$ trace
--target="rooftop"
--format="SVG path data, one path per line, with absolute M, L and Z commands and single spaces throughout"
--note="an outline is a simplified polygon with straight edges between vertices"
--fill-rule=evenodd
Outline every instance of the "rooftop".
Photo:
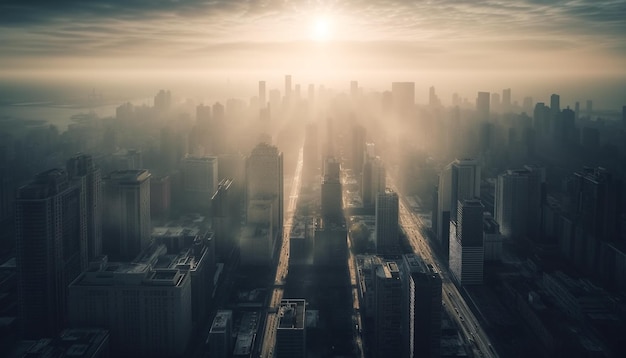
M 305 310 L 305 306 L 306 304 L 304 299 L 283 299 L 278 309 L 279 323 L 278 329 L 305 329 L 305 319 L 306 315 Z

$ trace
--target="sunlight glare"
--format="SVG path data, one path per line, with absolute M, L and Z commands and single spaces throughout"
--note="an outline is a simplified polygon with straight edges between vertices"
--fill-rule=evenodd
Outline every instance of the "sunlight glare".
M 328 18 L 324 17 L 315 19 L 311 31 L 311 39 L 315 41 L 321 42 L 325 42 L 330 40 L 332 34 L 331 31 L 331 24 Z

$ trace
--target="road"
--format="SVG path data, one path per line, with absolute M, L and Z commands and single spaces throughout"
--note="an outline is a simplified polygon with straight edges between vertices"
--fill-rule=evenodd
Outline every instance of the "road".
M 456 321 L 461 330 L 466 341 L 473 351 L 475 356 L 482 357 L 499 357 L 493 349 L 490 341 L 480 324 L 466 303 L 464 299 L 450 278 L 450 273 L 447 268 L 447 265 L 442 264 L 429 245 L 422 232 L 425 228 L 419 217 L 413 213 L 405 199 L 402 195 L 399 195 L 400 199 L 399 204 L 399 219 L 401 227 L 404 229 L 410 244 L 414 251 L 431 263 L 440 273 L 442 281 L 442 299 L 446 308 L 450 314 Z M 388 177 L 387 184 L 395 191 L 399 193 L 393 183 L 393 179 Z
M 272 358 L 274 351 L 276 327 L 278 323 L 278 316 L 272 309 L 278 307 L 283 295 L 283 288 L 284 280 L 287 274 L 289 258 L 289 239 L 301 184 L 301 178 L 303 163 L 303 149 L 301 148 L 299 152 L 298 160 L 295 171 L 286 212 L 284 214 L 284 221 L 282 237 L 282 245 L 280 249 L 278 263 L 272 292 L 268 307 L 268 312 L 266 317 L 263 337 L 263 342 L 260 357 L 265 358 Z
M 349 269 L 351 286 L 353 305 L 353 309 L 352 318 L 354 326 L 354 341 L 357 351 L 358 357 L 365 358 L 365 353 L 363 349 L 362 332 L 362 323 L 359 298 L 356 269 L 356 260 L 353 254 L 351 246 L 351 240 L 348 240 L 349 255 L 348 264 Z

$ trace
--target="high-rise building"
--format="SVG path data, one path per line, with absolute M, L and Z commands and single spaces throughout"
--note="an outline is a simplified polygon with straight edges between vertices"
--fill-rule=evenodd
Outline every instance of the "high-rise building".
M 457 219 L 457 202 L 467 199 L 471 199 L 480 197 L 481 169 L 477 160 L 471 159 L 456 159 L 451 166 L 451 196 L 450 194 L 451 204 L 450 215 L 452 219 Z
M 67 171 L 70 179 L 74 181 L 80 181 L 84 187 L 85 211 L 87 231 L 87 252 L 89 261 L 94 259 L 102 254 L 102 186 L 100 169 L 96 167 L 90 155 L 79 155 L 69 159 L 67 163 Z
M 362 172 L 365 159 L 365 154 L 366 132 L 365 128 L 361 125 L 354 125 L 352 131 L 352 151 L 351 155 L 352 169 L 353 173 L 356 177 L 360 177 Z
M 440 357 L 442 307 L 441 303 L 442 289 L 442 283 L 440 275 L 431 264 L 427 264 L 417 254 L 408 254 L 403 256 L 403 265 L 401 269 L 403 290 L 403 312 L 402 317 L 403 345 L 403 356 L 412 358 L 417 357 Z
M 59 169 L 52 169 L 39 174 L 28 184 L 19 189 L 15 207 L 16 233 L 16 254 L 19 327 L 25 336 L 38 338 L 56 336 L 67 323 L 67 285 L 76 278 L 87 265 L 87 227 L 80 186 L 69 181 L 66 171 Z
M 560 105 L 560 96 L 557 94 L 552 94 L 550 98 L 550 107 L 551 111 L 553 114 L 554 115 L 558 114 L 561 110 Z
M 282 299 L 278 310 L 278 317 L 279 321 L 276 330 L 276 337 L 275 356 L 278 358 L 295 358 L 299 357 L 304 358 L 307 356 L 306 349 L 306 303 L 304 299 Z
M 264 81 L 259 81 L 258 86 L 258 90 L 259 106 L 260 108 L 264 108 L 267 104 L 266 93 L 266 82 Z
M 502 112 L 507 113 L 511 111 L 511 103 L 512 105 L 511 98 L 511 90 L 512 89 L 508 88 L 507 89 L 503 89 L 502 94 L 502 101 L 501 108 Z
M 462 285 L 482 284 L 483 280 L 484 251 L 483 234 L 483 215 L 484 207 L 480 200 L 459 200 L 457 220 L 451 220 L 451 226 L 455 226 L 451 230 L 455 235 L 450 238 L 449 266 L 455 279 Z
M 526 166 L 526 168 L 518 170 L 510 170 L 498 176 L 496 187 L 494 208 L 495 216 L 495 220 L 500 224 L 500 232 L 507 237 L 527 237 L 535 240 L 539 239 L 541 231 L 541 222 L 542 216 L 541 212 L 543 205 L 543 194 L 545 183 L 545 169 L 531 166 Z
M 259 143 L 252 151 L 246 162 L 246 198 L 247 207 L 252 200 L 268 200 L 272 202 L 272 220 L 269 224 L 271 225 L 273 234 L 278 236 L 282 232 L 283 218 L 283 154 L 276 147 L 266 143 Z
M 323 180 L 321 186 L 321 215 L 327 218 L 339 218 L 343 217 L 342 187 L 340 180 L 330 175 L 326 175 Z
M 232 352 L 233 345 L 232 338 L 233 312 L 230 310 L 218 310 L 210 329 L 207 341 L 210 357 L 221 358 L 228 358 Z
M 169 109 L 171 105 L 171 93 L 169 90 L 165 91 L 166 90 L 160 90 L 154 98 L 154 107 L 156 111 L 163 112 L 169 110 Z
M 108 262 L 104 261 L 98 265 L 94 265 L 84 272 L 69 285 L 69 309 L 70 323 L 74 326 L 100 326 L 109 328 L 111 350 L 112 356 L 136 356 L 165 357 L 180 356 L 184 351 L 192 331 L 192 301 L 191 274 L 187 270 L 175 268 L 155 268 L 149 263 L 140 263 Z
M 376 199 L 375 213 L 376 243 L 376 249 L 378 254 L 391 254 L 399 252 L 399 201 L 398 194 L 388 188 L 383 192 L 377 194 Z
M 375 268 L 375 301 L 374 305 L 375 309 L 374 318 L 374 351 L 373 357 L 379 358 L 390 357 L 400 357 L 402 352 L 402 284 L 398 265 L 393 262 L 385 262 Z
M 490 92 L 478 92 L 476 100 L 476 109 L 479 122 L 480 121 L 487 122 L 490 118 Z
M 490 110 L 496 113 L 500 112 L 501 110 L 501 103 L 500 94 L 498 93 L 491 93 L 490 102 Z
M 187 207 L 205 209 L 209 209 L 211 199 L 217 189 L 218 181 L 218 161 L 217 157 L 209 156 L 198 157 L 186 155 L 182 162 L 183 190 Z
M 376 197 L 380 192 L 384 192 L 386 185 L 386 173 L 384 165 L 381 159 L 378 157 L 373 158 L 368 156 L 364 164 L 362 176 L 362 183 L 361 192 L 362 190 L 363 207 L 370 208 L 375 206 Z
M 103 239 L 103 249 L 104 253 L 114 258 L 122 260 L 131 260 L 149 245 L 151 232 L 150 199 L 150 172 L 145 170 L 128 170 L 111 172 L 103 181 L 104 185 Z

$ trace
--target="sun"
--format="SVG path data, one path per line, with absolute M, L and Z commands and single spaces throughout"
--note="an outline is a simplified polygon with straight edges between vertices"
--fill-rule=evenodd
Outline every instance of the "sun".
M 326 42 L 330 40 L 332 36 L 332 25 L 330 19 L 326 17 L 319 17 L 314 20 L 311 27 L 311 39 L 318 42 Z

